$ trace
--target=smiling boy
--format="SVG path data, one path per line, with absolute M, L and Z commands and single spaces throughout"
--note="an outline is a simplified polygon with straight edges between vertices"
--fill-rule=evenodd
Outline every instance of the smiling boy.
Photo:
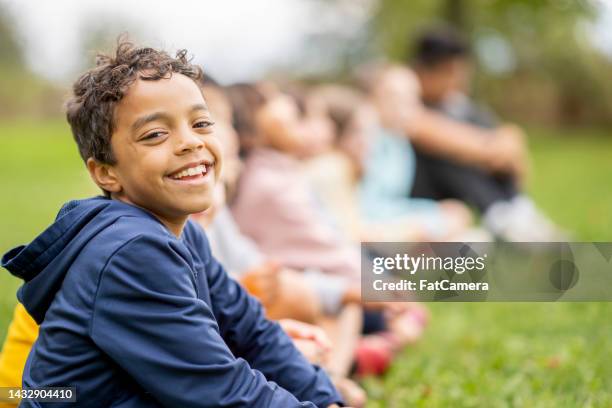
M 97 67 L 79 77 L 67 106 L 67 117 L 80 152 L 95 183 L 104 191 L 105 196 L 69 202 L 61 209 L 54 223 L 30 244 L 13 249 L 2 257 L 2 266 L 25 281 L 18 293 L 19 300 L 40 326 L 40 334 L 27 360 L 22 387 L 75 386 L 77 402 L 65 406 L 112 407 L 260 407 L 335 406 L 342 402 L 324 371 L 307 363 L 278 325 L 265 319 L 260 305 L 232 280 L 212 256 L 204 233 L 188 219 L 189 215 L 205 210 L 212 203 L 212 194 L 223 163 L 213 123 L 197 81 L 202 72 L 187 61 L 182 51 L 175 58 L 150 48 L 139 48 L 122 41 L 113 57 L 100 57 Z M 32 401 L 23 401 L 21 406 L 42 406 Z

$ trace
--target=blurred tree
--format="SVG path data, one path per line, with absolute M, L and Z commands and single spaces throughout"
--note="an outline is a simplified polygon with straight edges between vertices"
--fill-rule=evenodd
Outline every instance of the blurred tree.
M 80 60 L 81 70 L 85 70 L 94 65 L 95 65 L 96 56 L 100 53 L 106 54 L 112 52 L 115 48 L 120 37 L 138 44 L 142 42 L 144 28 L 138 22 L 123 16 L 119 16 L 109 11 L 105 13 L 98 13 L 86 17 L 86 22 L 83 26 L 87 27 L 82 34 L 81 50 L 78 54 L 82 56 Z
M 0 73 L 0 118 L 19 116 L 42 116 L 55 115 L 61 111 L 61 95 L 58 90 L 33 74 L 26 68 L 23 53 L 15 34 L 15 29 L 10 16 L 4 5 L 0 5 Z
M 509 52 L 510 66 L 496 72 L 480 70 L 477 79 L 478 94 L 503 112 L 518 119 L 552 119 L 566 123 L 594 122 L 612 122 L 612 86 L 609 80 L 610 60 L 594 49 L 586 31 L 587 27 L 597 17 L 598 4 L 593 0 L 380 0 L 373 22 L 376 43 L 393 59 L 403 60 L 411 54 L 411 43 L 420 32 L 429 27 L 442 24 L 455 26 L 471 40 L 481 61 L 484 53 L 495 53 L 487 59 L 499 63 L 502 56 L 495 54 L 503 45 Z M 530 106 L 522 96 L 534 95 L 539 106 Z M 485 43 L 490 46 L 480 48 Z
M 447 21 L 452 25 L 459 29 L 463 27 L 465 23 L 465 0 L 446 0 L 445 5 L 445 16 Z
M 4 70 L 5 69 L 17 67 L 22 64 L 22 59 L 17 42 L 13 34 L 14 32 L 12 25 L 11 26 L 9 17 L 4 9 L 0 6 L 0 64 Z

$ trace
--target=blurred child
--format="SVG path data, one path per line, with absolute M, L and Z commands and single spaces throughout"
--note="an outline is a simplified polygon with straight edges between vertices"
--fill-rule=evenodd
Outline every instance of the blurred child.
M 365 216 L 370 220 L 390 221 L 404 217 L 410 217 L 421 222 L 425 231 L 426 239 L 435 240 L 449 240 L 464 232 L 471 223 L 471 214 L 465 205 L 458 201 L 448 200 L 437 203 L 431 200 L 415 199 L 409 198 L 414 178 L 416 163 L 412 146 L 409 139 L 404 132 L 405 123 L 412 121 L 421 109 L 419 84 L 413 73 L 408 69 L 396 66 L 388 66 L 380 69 L 371 80 L 369 99 L 378 114 L 378 125 L 369 129 L 372 145 L 368 160 L 364 164 L 365 169 L 360 186 L 361 205 Z
M 326 100 L 328 113 L 335 123 L 337 136 L 335 146 L 328 153 L 317 156 L 307 161 L 307 174 L 321 197 L 332 210 L 337 219 L 344 220 L 343 224 L 353 231 L 353 239 L 370 241 L 447 240 L 462 232 L 469 223 L 470 216 L 466 208 L 459 203 L 451 202 L 437 203 L 433 201 L 408 198 L 414 172 L 415 161 L 409 141 L 402 134 L 384 127 L 381 122 L 388 123 L 394 119 L 392 115 L 410 114 L 411 104 L 418 95 L 418 89 L 400 73 L 390 74 L 390 80 L 385 80 L 381 74 L 374 82 L 376 91 L 368 101 L 355 91 L 344 88 L 327 86 L 314 91 L 315 95 Z
M 361 303 L 360 278 L 360 254 L 355 245 L 348 242 L 326 220 L 326 215 L 315 201 L 301 170 L 298 158 L 303 156 L 309 142 L 308 135 L 304 130 L 312 119 L 303 120 L 295 101 L 289 96 L 269 86 L 237 85 L 229 89 L 235 109 L 235 126 L 241 140 L 241 147 L 245 160 L 236 196 L 232 202 L 232 211 L 242 231 L 256 242 L 262 251 L 282 264 L 297 270 L 317 269 L 330 275 L 344 277 L 345 283 L 337 293 L 335 302 L 339 305 Z M 392 305 L 378 305 L 392 309 L 403 306 L 402 313 L 388 313 L 389 322 L 403 320 L 406 326 L 421 327 L 423 322 L 416 318 L 409 306 L 396 304 Z M 388 333 L 398 348 L 414 339 L 403 330 Z M 387 328 L 394 329 L 395 324 L 389 324 Z
M 262 251 L 285 265 L 298 270 L 315 269 L 345 278 L 347 284 L 358 282 L 360 261 L 358 252 L 354 247 L 343 245 L 340 237 L 323 222 L 319 222 L 321 215 L 314 205 L 306 182 L 300 173 L 299 160 L 293 155 L 301 155 L 308 141 L 303 133 L 297 106 L 292 98 L 273 89 L 261 89 L 255 86 L 241 85 L 230 88 L 230 95 L 235 95 L 235 126 L 241 140 L 241 150 L 246 157 L 236 196 L 231 202 L 232 212 L 242 231 L 256 242 Z M 336 304 L 341 304 L 342 293 L 338 293 Z

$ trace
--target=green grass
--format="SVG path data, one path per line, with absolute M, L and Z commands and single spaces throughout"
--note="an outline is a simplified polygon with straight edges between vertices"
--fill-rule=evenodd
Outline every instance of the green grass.
M 573 233 L 577 240 L 592 241 L 612 241 L 612 189 L 609 184 L 612 173 L 612 131 L 591 131 L 577 130 L 561 132 L 539 130 L 534 132 L 539 137 L 531 137 L 530 142 L 532 157 L 532 170 L 529 178 L 528 189 L 533 198 L 553 219 Z
M 383 379 L 366 379 L 365 384 L 371 398 L 371 407 L 612 407 L 612 349 L 609 345 L 611 330 L 612 303 L 475 303 L 429 304 L 432 315 L 431 323 L 423 340 L 402 354 Z M 579 130 L 560 132 L 548 130 L 535 130 L 530 141 L 532 167 L 527 188 L 540 207 L 580 241 L 612 241 L 612 189 L 609 184 L 612 173 L 612 137 L 604 132 Z
M 385 378 L 365 380 L 365 385 L 371 396 L 370 407 L 514 407 L 612 407 L 612 350 L 609 345 L 612 304 L 605 303 L 559 304 L 430 304 L 432 315 L 431 324 L 423 340 L 400 356 Z M 0 177 L 3 195 L 0 201 L 0 252 L 29 241 L 52 221 L 61 204 L 70 199 L 98 193 L 88 179 L 66 126 L 62 121 L 34 123 L 18 122 L 0 124 Z M 530 141 L 533 163 L 528 189 L 537 202 L 551 217 L 581 240 L 611 241 L 612 236 L 612 191 L 610 187 L 612 139 L 602 132 L 581 130 L 560 133 L 537 129 Z M 13 309 L 18 281 L 2 270 L 0 274 L 0 340 L 5 338 L 5 330 Z
M 64 202 L 71 199 L 95 194 L 96 190 L 92 187 L 74 144 L 68 127 L 63 120 L 34 123 L 24 122 L 0 123 L 0 184 L 2 188 L 2 198 L 0 202 L 0 252 L 3 253 L 14 246 L 27 243 L 51 223 L 60 207 Z M 4 339 L 7 326 L 16 301 L 15 293 L 20 283 L 3 269 L 0 272 L 0 342 Z
M 612 310 L 609 304 L 598 303 L 520 304 L 435 304 L 431 305 L 432 321 L 424 339 L 420 343 L 404 352 L 383 379 L 369 379 L 364 382 L 371 397 L 371 407 L 601 407 L 612 407 L 612 358 L 609 345 L 610 329 L 608 318 Z

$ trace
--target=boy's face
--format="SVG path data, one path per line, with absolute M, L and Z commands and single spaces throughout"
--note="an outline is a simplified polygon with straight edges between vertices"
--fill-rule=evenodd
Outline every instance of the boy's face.
M 201 91 L 194 81 L 181 74 L 174 73 L 170 78 L 157 80 L 137 80 L 115 108 L 115 129 L 111 139 L 111 145 L 117 162 L 106 170 L 112 183 L 103 187 L 110 191 L 113 198 L 139 206 L 152 212 L 174 232 L 180 231 L 188 215 L 207 209 L 212 204 L 214 187 L 219 177 L 222 164 L 220 144 L 213 132 L 213 124 Z

